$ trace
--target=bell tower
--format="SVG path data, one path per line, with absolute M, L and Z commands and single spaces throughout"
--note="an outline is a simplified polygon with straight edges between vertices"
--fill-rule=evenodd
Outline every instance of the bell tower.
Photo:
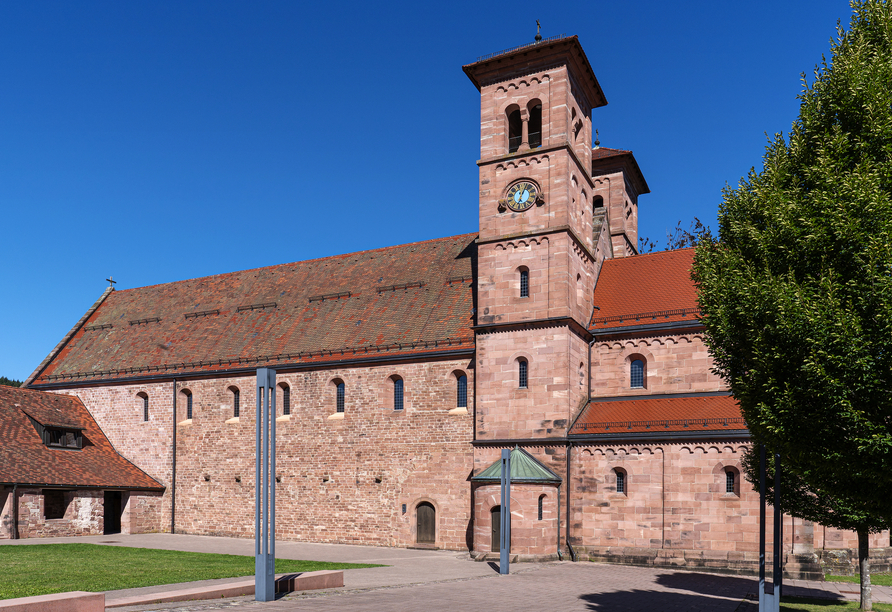
M 594 232 L 603 225 L 594 210 L 596 185 L 592 175 L 592 110 L 608 103 L 576 36 L 552 38 L 482 58 L 462 68 L 481 93 L 481 140 L 479 205 L 477 343 L 478 364 L 477 439 L 502 440 L 565 436 L 571 419 L 587 396 L 587 327 L 593 311 L 592 299 L 597 268 L 606 254 L 599 251 L 599 235 Z

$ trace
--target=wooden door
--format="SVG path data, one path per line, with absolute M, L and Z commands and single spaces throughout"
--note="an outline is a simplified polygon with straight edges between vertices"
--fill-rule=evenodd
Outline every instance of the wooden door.
M 501 510 L 500 506 L 496 506 L 491 509 L 491 552 L 500 553 L 501 515 Z
M 434 544 L 436 540 L 436 517 L 434 508 L 429 502 L 423 502 L 418 505 L 416 510 L 417 526 L 417 543 L 422 544 Z

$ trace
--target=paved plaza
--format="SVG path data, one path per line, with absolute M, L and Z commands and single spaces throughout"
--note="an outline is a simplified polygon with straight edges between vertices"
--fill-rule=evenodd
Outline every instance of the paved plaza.
M 248 597 L 112 608 L 121 612 L 227 610 L 249 611 L 332 610 L 451 612 L 482 608 L 492 612 L 526 610 L 657 612 L 756 612 L 753 602 L 758 584 L 753 578 L 640 567 L 570 562 L 512 564 L 510 576 L 500 576 L 496 565 L 471 561 L 466 553 L 343 545 L 282 542 L 276 544 L 278 558 L 384 564 L 388 567 L 345 570 L 343 588 L 286 595 L 274 602 L 259 603 Z M 4 541 L 5 545 L 74 542 L 161 549 L 253 555 L 253 540 L 165 534 L 146 534 Z M 787 581 L 784 595 L 857 600 L 858 584 Z M 171 585 L 107 592 L 107 603 L 133 594 L 171 590 Z M 873 587 L 874 601 L 892 603 L 892 587 Z M 231 579 L 188 584 L 224 583 Z

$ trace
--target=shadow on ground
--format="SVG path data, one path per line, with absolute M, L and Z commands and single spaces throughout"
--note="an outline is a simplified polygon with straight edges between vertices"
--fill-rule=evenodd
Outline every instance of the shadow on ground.
M 749 592 L 755 596 L 758 592 L 758 579 L 753 577 L 730 576 L 714 574 L 687 572 L 659 574 L 656 578 L 657 584 L 671 589 L 697 592 L 703 594 L 730 597 L 742 596 Z M 839 594 L 819 589 L 812 589 L 804 587 L 792 587 L 784 590 L 784 594 L 795 592 L 797 597 L 816 598 L 837 601 L 842 601 L 846 599 Z M 769 583 L 768 592 L 773 592 L 772 587 Z
M 655 577 L 655 582 L 662 590 L 647 590 L 643 589 L 621 590 L 623 585 L 617 584 L 615 591 L 580 595 L 580 600 L 586 603 L 586 609 L 601 612 L 620 610 L 627 612 L 735 612 L 747 596 L 755 597 L 758 589 L 758 581 L 753 578 L 700 573 L 679 572 L 660 574 Z M 837 594 L 815 589 L 797 588 L 795 595 L 799 597 L 809 597 L 840 601 L 844 599 Z

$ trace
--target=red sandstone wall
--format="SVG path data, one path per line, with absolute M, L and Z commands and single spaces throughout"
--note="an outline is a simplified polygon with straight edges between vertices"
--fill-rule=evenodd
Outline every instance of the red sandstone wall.
M 19 488 L 19 537 L 24 538 L 90 535 L 102 535 L 104 526 L 103 513 L 103 491 L 80 490 L 65 492 L 69 502 L 63 519 L 44 519 L 44 498 L 41 489 Z
M 557 533 L 558 520 L 557 487 L 553 485 L 535 484 L 515 484 L 511 488 L 511 554 L 542 557 L 543 556 L 556 556 L 558 548 Z M 475 551 L 484 553 L 491 552 L 499 553 L 498 542 L 493 545 L 491 511 L 493 507 L 501 505 L 501 491 L 500 484 L 485 484 L 474 487 L 475 510 L 474 537 Z M 544 496 L 542 521 L 538 519 L 538 501 L 540 496 Z
M 456 409 L 456 372 L 468 375 L 468 407 L 473 410 L 474 371 L 467 359 L 282 374 L 276 380 L 291 386 L 291 416 L 277 421 L 277 472 L 282 478 L 277 487 L 277 535 L 284 539 L 388 545 L 414 544 L 415 508 L 420 501 L 431 501 L 437 510 L 437 545 L 453 549 L 466 548 L 470 538 L 471 497 L 466 479 L 472 468 L 472 420 L 467 411 Z M 181 392 L 178 407 L 177 476 L 177 531 L 249 537 L 253 535 L 255 400 L 253 377 L 199 380 L 177 385 L 193 393 L 193 420 L 185 424 L 185 402 Z M 169 487 L 162 499 L 146 497 L 138 529 L 168 529 L 170 517 L 170 462 L 171 384 L 167 383 L 148 388 L 137 385 L 76 390 L 118 451 Z M 388 378 L 396 373 L 405 380 L 405 409 L 401 412 L 392 410 L 392 388 Z M 335 378 L 346 384 L 346 410 L 341 416 L 335 412 Z M 142 404 L 136 394 L 143 389 L 150 393 L 150 424 L 142 424 Z M 233 422 L 230 385 L 240 388 L 241 418 Z M 282 413 L 280 392 L 278 415 Z
M 580 388 L 579 363 L 587 363 L 587 344 L 564 325 L 550 328 L 481 334 L 477 336 L 478 384 L 486 392 L 479 395 L 477 405 L 477 439 L 500 439 L 554 437 L 564 436 L 571 419 L 584 397 L 585 388 Z M 528 387 L 524 389 L 518 387 L 517 357 L 528 359 Z
M 619 444 L 590 445 L 574 450 L 571 486 L 571 544 L 597 549 L 611 547 L 666 550 L 666 557 L 691 557 L 690 552 L 699 551 L 706 557 L 717 556 L 732 560 L 757 559 L 759 536 L 759 496 L 748 482 L 739 480 L 736 493 L 725 493 L 725 467 L 739 470 L 742 453 L 747 446 L 740 443 L 710 441 L 701 443 Z M 787 552 L 806 552 L 825 547 L 832 548 L 857 546 L 857 534 L 819 526 L 784 515 L 784 545 Z M 627 471 L 627 494 L 616 493 L 615 468 Z M 767 514 L 767 539 L 769 548 L 773 540 L 773 517 L 770 505 Z M 871 536 L 871 547 L 880 547 L 888 544 L 888 533 Z
M 595 342 L 592 349 L 592 397 L 719 391 L 728 389 L 721 378 L 710 371 L 711 360 L 701 334 L 666 335 Z M 645 389 L 630 388 L 629 356 L 633 354 L 641 354 L 647 360 Z

